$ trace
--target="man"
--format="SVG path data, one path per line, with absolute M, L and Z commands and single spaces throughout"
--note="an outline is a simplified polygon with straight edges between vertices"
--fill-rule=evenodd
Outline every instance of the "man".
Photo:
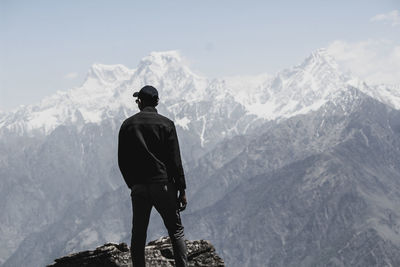
M 118 150 L 118 161 L 120 170 L 127 185 L 131 190 L 131 194 L 133 214 L 131 249 L 132 260 L 135 267 L 145 265 L 144 249 L 146 241 L 148 222 L 153 205 L 161 216 L 168 231 L 173 246 L 174 256 L 176 266 L 187 266 L 187 251 L 184 239 L 184 231 L 179 212 L 184 210 L 187 204 L 185 192 L 186 186 L 175 125 L 171 120 L 157 113 L 156 107 L 159 99 L 157 90 L 153 87 L 147 85 L 133 95 L 136 99 L 140 112 L 125 120 L 120 128 Z

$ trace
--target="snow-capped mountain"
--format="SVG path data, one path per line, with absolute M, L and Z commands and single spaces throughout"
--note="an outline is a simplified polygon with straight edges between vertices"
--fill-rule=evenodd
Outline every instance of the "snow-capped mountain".
M 85 81 L 82 86 L 67 91 L 59 92 L 45 99 L 38 104 L 21 107 L 0 117 L 0 129 L 7 129 L 20 135 L 39 133 L 48 135 L 58 126 L 67 124 L 84 123 L 98 123 L 107 118 L 114 117 L 122 110 L 125 115 L 131 114 L 134 110 L 131 96 L 132 92 L 139 89 L 146 84 L 151 84 L 160 90 L 160 97 L 167 111 L 182 128 L 186 128 L 190 118 L 178 115 L 183 105 L 213 100 L 213 104 L 222 105 L 226 99 L 233 97 L 234 102 L 244 107 L 247 115 L 254 115 L 260 118 L 270 120 L 281 118 L 288 118 L 298 114 L 304 114 L 312 110 L 316 110 L 333 97 L 339 91 L 350 85 L 360 89 L 365 93 L 396 108 L 400 108 L 400 85 L 387 86 L 383 85 L 369 86 L 355 77 L 351 77 L 342 73 L 335 61 L 324 48 L 314 52 L 299 65 L 282 71 L 273 76 L 266 74 L 255 76 L 226 77 L 222 79 L 210 80 L 192 72 L 177 51 L 159 52 L 154 52 L 140 61 L 137 68 L 132 70 L 120 65 L 110 65 L 94 64 L 89 70 Z
M 32 105 L 19 107 L 16 111 L 10 112 L 0 120 L 0 128 L 6 129 L 14 133 L 21 135 L 43 134 L 48 135 L 58 126 L 63 125 L 69 125 L 79 123 L 99 123 L 104 117 L 106 111 L 113 108 L 113 102 L 116 88 L 118 87 L 131 77 L 132 71 L 121 65 L 108 65 L 94 64 L 89 70 L 85 81 L 81 87 L 75 88 L 68 91 L 60 91 L 53 95 L 45 98 L 40 103 Z
M 5 128 L 20 135 L 30 134 L 34 132 L 49 135 L 57 126 L 76 123 L 81 120 L 85 123 L 98 123 L 105 119 L 115 116 L 122 109 L 126 116 L 135 110 L 132 93 L 146 84 L 152 84 L 160 89 L 160 97 L 165 104 L 169 101 L 191 102 L 204 100 L 211 84 L 208 80 L 193 73 L 183 63 L 181 56 L 175 51 L 169 52 L 153 53 L 142 59 L 136 69 L 131 70 L 121 65 L 110 65 L 94 64 L 89 70 L 85 81 L 82 86 L 63 92 L 59 92 L 45 99 L 38 104 L 22 107 L 2 118 L 0 122 L 0 128 Z
M 297 126 L 280 124 L 301 114 L 308 115 L 317 110 L 323 113 L 325 107 L 333 106 L 350 114 L 356 109 L 357 98 L 353 98 L 352 90 L 359 90 L 391 107 L 400 108 L 399 86 L 370 86 L 348 75 L 343 75 L 334 60 L 323 48 L 315 52 L 300 64 L 273 75 L 266 74 L 253 77 L 229 77 L 212 80 L 192 72 L 177 51 L 155 52 L 142 59 L 133 71 L 121 65 L 110 66 L 98 64 L 92 66 L 83 85 L 64 92 L 58 92 L 37 104 L 26 106 L 0 115 L 0 200 L 2 212 L 0 216 L 0 263 L 5 261 L 13 254 L 6 266 L 14 266 L 24 261 L 43 265 L 48 257 L 60 256 L 78 248 L 83 249 L 105 242 L 107 238 L 124 239 L 129 233 L 129 224 L 115 220 L 105 225 L 93 222 L 87 207 L 79 209 L 80 205 L 96 206 L 97 200 L 106 202 L 105 195 L 126 191 L 116 163 L 116 150 L 119 125 L 127 117 L 137 112 L 132 94 L 146 84 L 153 84 L 160 92 L 159 112 L 176 121 L 181 147 L 194 199 L 204 200 L 193 212 L 200 212 L 219 203 L 242 181 L 265 173 L 265 169 L 282 167 L 297 160 L 307 152 L 316 152 L 303 143 L 303 150 L 291 151 L 291 142 L 307 142 L 301 139 L 306 133 L 293 134 L 290 140 L 285 138 L 287 132 L 275 129 L 272 136 L 262 134 L 276 126 L 296 132 Z M 76 226 L 56 228 L 61 218 L 68 217 L 74 211 Z M 322 149 L 320 142 L 327 142 L 331 148 L 341 135 L 336 132 L 334 141 L 328 138 L 312 143 L 314 149 Z M 33 250 L 32 246 L 49 239 L 53 241 L 51 248 Z M 330 119 L 317 121 L 321 132 L 330 123 Z M 208 192 L 216 193 L 205 200 L 201 196 Z M 272 146 L 273 139 L 283 146 Z M 53 233 L 59 237 L 55 239 L 45 233 Z M 271 147 L 281 151 L 274 155 Z M 62 235 L 57 235 L 58 229 L 62 229 Z M 94 216 L 105 218 L 93 211 Z M 322 134 L 318 131 L 306 134 Z M 120 234 L 111 231 L 115 227 Z M 213 187 L 218 188 L 218 193 L 213 191 Z M 207 185 L 209 178 L 215 179 Z
M 187 177 L 190 188 L 188 211 L 182 214 L 188 238 L 204 237 L 212 241 L 223 254 L 228 266 L 330 266 L 334 263 L 340 266 L 365 266 L 390 264 L 396 267 L 400 261 L 399 255 L 400 247 L 398 229 L 400 214 L 397 208 L 400 200 L 396 190 L 399 186 L 400 111 L 395 110 L 354 88 L 348 88 L 331 101 L 323 105 L 319 110 L 263 125 L 259 134 L 239 136 L 221 142 L 214 149 L 199 160 L 197 168 L 189 168 Z M 109 240 L 129 242 L 130 232 L 130 201 L 125 187 L 107 193 L 95 200 L 77 202 L 53 224 L 25 239 L 15 253 L 4 266 L 22 266 L 26 258 L 40 266 L 65 253 L 87 249 Z M 153 238 L 160 234 L 163 225 L 152 217 L 149 235 Z
M 264 80 L 255 85 L 254 82 L 260 81 L 258 77 L 254 77 L 253 83 L 248 83 L 253 86 L 246 90 L 236 89 L 235 100 L 244 105 L 248 111 L 250 113 L 266 119 L 271 120 L 282 118 L 288 118 L 300 114 L 305 114 L 313 110 L 319 109 L 322 105 L 335 98 L 340 91 L 347 90 L 348 85 L 355 87 L 374 98 L 395 108 L 400 109 L 400 89 L 399 85 L 379 85 L 371 86 L 357 78 L 352 76 L 348 73 L 343 73 L 333 57 L 324 49 L 319 49 L 313 53 L 300 64 L 288 69 L 282 71 L 273 76 L 265 76 Z M 247 88 L 242 81 L 246 81 L 246 77 L 238 82 L 240 88 Z M 236 87 L 233 81 L 228 88 L 231 89 Z

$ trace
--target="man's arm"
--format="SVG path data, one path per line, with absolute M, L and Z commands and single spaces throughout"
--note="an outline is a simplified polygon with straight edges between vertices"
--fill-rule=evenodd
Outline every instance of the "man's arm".
M 121 128 L 119 132 L 118 145 L 118 162 L 119 168 L 124 179 L 128 187 L 130 188 L 129 178 L 130 176 L 129 174 L 130 170 L 129 163 L 129 146 L 128 139 L 126 136 L 126 132 L 122 125 Z
M 186 185 L 184 171 L 183 169 L 181 160 L 179 144 L 175 126 L 172 122 L 172 124 L 169 135 L 167 140 L 168 148 L 167 146 L 169 164 L 168 165 L 168 174 L 172 176 L 174 178 L 175 184 L 178 190 L 184 192 L 185 188 L 186 190 Z
M 186 185 L 184 173 L 181 160 L 179 145 L 178 139 L 175 126 L 172 122 L 171 129 L 168 138 L 168 144 L 167 151 L 169 152 L 168 159 L 169 160 L 168 173 L 170 175 L 174 178 L 175 184 L 179 192 L 178 201 L 178 206 L 179 204 L 178 210 L 181 211 L 185 210 L 187 203 L 186 192 L 185 194 Z

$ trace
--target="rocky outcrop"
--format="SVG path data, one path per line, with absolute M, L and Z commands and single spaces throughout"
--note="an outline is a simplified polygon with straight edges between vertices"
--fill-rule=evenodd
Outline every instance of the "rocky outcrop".
M 83 266 L 90 267 L 132 267 L 132 265 L 129 248 L 125 243 L 116 244 L 108 243 L 99 247 L 92 251 L 85 251 L 72 254 L 66 256 L 55 260 L 56 262 L 46 267 L 79 267 Z M 189 266 L 220 267 L 225 266 L 224 261 L 216 254 L 215 249 L 209 241 L 201 240 L 192 241 L 186 240 L 186 246 L 187 244 Z M 168 237 L 163 237 L 157 240 L 149 242 L 145 249 L 146 257 L 146 265 L 151 266 L 170 267 L 174 266 L 173 253 L 172 247 Z

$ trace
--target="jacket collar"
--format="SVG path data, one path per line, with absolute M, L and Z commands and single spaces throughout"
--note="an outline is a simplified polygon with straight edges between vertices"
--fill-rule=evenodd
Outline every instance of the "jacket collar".
M 149 106 L 147 106 L 143 108 L 141 112 L 150 112 L 157 113 L 157 109 L 155 107 Z

